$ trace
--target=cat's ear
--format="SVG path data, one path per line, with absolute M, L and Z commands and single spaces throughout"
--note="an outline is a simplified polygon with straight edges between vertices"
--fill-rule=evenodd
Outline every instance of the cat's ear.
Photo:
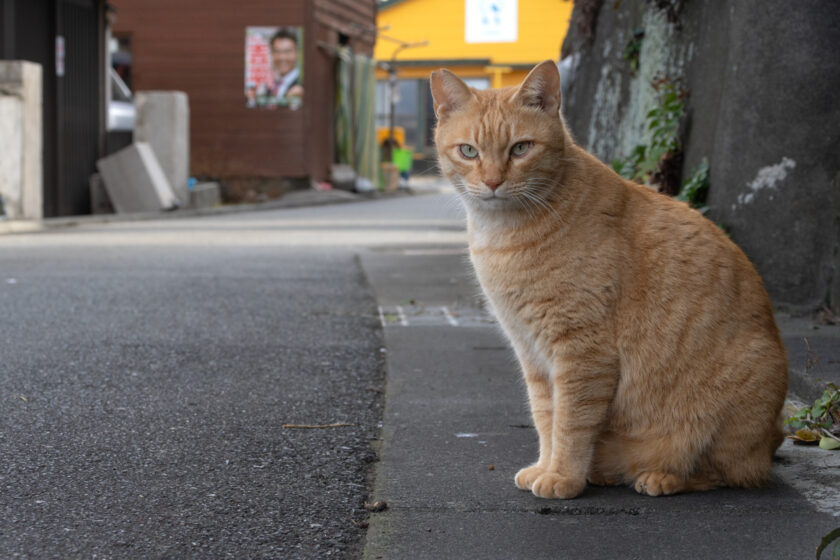
M 551 60 L 546 60 L 532 69 L 520 86 L 514 98 L 524 105 L 540 109 L 555 116 L 560 109 L 561 99 L 560 76 L 556 63 Z
M 438 120 L 445 114 L 463 107 L 470 100 L 472 93 L 469 87 L 459 78 L 451 72 L 445 69 L 441 69 L 432 73 L 430 77 L 430 87 L 434 103 L 434 110 Z

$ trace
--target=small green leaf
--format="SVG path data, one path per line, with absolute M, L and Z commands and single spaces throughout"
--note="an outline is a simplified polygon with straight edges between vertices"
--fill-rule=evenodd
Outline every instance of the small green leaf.
M 826 450 L 834 450 L 840 448 L 840 441 L 833 438 L 827 436 L 823 436 L 819 443 L 819 447 Z
M 790 418 L 792 419 L 788 419 L 787 424 L 794 431 L 796 431 L 805 427 L 805 426 L 804 422 Z

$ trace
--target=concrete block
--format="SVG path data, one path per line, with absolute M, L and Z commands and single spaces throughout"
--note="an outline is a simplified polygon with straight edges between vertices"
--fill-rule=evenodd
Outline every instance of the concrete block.
M 6 217 L 12 219 L 41 219 L 43 215 L 43 200 L 42 75 L 42 69 L 39 64 L 23 61 L 0 61 L 0 196 Z
M 219 183 L 213 182 L 207 182 L 205 183 L 199 183 L 189 190 L 190 200 L 190 208 L 202 209 L 215 207 L 221 205 L 221 191 Z
M 107 193 L 117 213 L 129 213 L 152 212 L 172 209 L 179 206 L 179 200 L 175 195 L 149 143 L 137 142 L 113 155 L 97 160 L 97 167 L 103 179 Z
M 186 93 L 175 91 L 139 91 L 135 97 L 136 119 L 134 134 L 134 142 L 146 142 L 150 145 L 174 192 L 184 206 L 189 203 L 188 183 L 190 150 L 189 145 L 189 101 Z

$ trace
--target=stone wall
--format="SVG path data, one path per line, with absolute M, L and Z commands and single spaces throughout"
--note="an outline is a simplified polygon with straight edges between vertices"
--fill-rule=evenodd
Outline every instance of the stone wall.
M 840 102 L 840 57 L 836 56 L 840 38 L 836 3 L 817 0 L 743 0 L 735 3 L 721 0 L 578 0 L 562 54 L 576 56 L 571 82 L 565 86 L 564 112 L 575 139 L 606 162 L 625 155 L 637 144 L 648 142 L 645 116 L 655 102 L 651 80 L 662 75 L 687 90 L 686 113 L 681 131 L 684 153 L 683 177 L 687 177 L 704 157 L 710 161 L 709 218 L 725 227 L 756 265 L 776 306 L 801 312 L 827 305 L 840 312 Z M 627 45 L 642 34 L 637 67 L 632 69 Z
M 10 219 L 41 219 L 43 215 L 42 91 L 41 68 L 39 64 L 22 61 L 0 61 L 0 198 L 3 207 L 0 215 Z

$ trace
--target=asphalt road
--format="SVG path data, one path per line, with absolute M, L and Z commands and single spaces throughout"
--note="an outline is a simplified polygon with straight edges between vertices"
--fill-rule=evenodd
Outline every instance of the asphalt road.
M 385 242 L 397 225 L 377 208 L 352 205 L 186 219 L 89 225 L 0 238 L 0 558 L 353 558 L 361 555 L 372 464 L 381 427 L 384 379 L 384 347 L 376 303 L 358 263 L 357 246 Z M 426 239 L 430 224 L 402 224 L 410 236 Z M 287 428 L 286 424 L 336 424 L 348 425 L 321 429 Z
M 411 197 L 331 206 L 176 219 L 86 225 L 33 234 L 0 237 L 0 558 L 592 558 L 811 558 L 820 536 L 837 525 L 840 461 L 818 450 L 782 449 L 770 489 L 728 490 L 651 499 L 622 488 L 590 489 L 571 503 L 541 500 L 512 486 L 513 473 L 536 456 L 536 441 L 514 359 L 482 305 L 467 265 L 462 216 L 452 195 Z M 372 514 L 364 510 L 364 501 L 386 500 L 389 509 Z M 288 424 L 342 424 L 323 429 L 287 428 Z

